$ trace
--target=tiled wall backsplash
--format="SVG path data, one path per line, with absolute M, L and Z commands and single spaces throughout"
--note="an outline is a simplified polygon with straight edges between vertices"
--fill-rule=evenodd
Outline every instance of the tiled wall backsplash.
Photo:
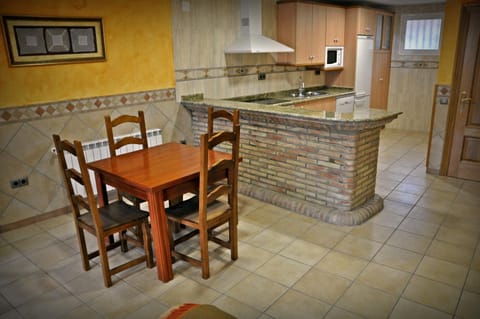
M 175 102 L 176 89 L 171 88 L 158 90 L 99 97 L 0 109 L 0 166 L 2 170 L 0 177 L 0 231 L 39 219 L 44 216 L 68 206 L 56 157 L 51 151 L 53 145 L 52 134 L 60 134 L 61 138 L 77 139 L 83 142 L 105 138 L 104 115 L 110 115 L 115 118 L 121 114 L 133 114 L 142 109 L 145 113 L 147 129 L 161 128 L 164 142 L 184 140 L 191 143 L 191 121 L 189 113 Z M 12 189 L 9 181 L 24 176 L 29 177 L 29 186 Z
M 431 61 L 415 60 L 408 61 L 392 60 L 391 63 L 391 68 L 400 68 L 421 69 L 438 69 L 439 62 L 435 61 Z
M 272 64 L 267 64 L 265 65 L 246 65 L 231 67 L 213 67 L 209 68 L 187 69 L 180 69 L 176 70 L 176 81 L 178 82 L 194 80 L 202 80 L 214 78 L 220 78 L 253 75 L 261 73 L 268 75 L 274 73 L 304 71 L 306 67 L 288 66 L 284 66 Z

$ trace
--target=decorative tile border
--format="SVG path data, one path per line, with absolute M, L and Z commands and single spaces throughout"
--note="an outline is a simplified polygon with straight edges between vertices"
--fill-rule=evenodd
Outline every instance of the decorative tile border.
M 204 68 L 188 69 L 177 69 L 175 72 L 176 81 L 178 82 L 196 80 L 202 80 L 214 78 L 232 77 L 252 75 L 260 73 L 268 74 L 285 72 L 304 71 L 305 67 L 274 65 L 276 64 L 268 64 L 264 65 L 249 65 L 229 67 Z
M 439 65 L 439 62 L 435 61 L 391 61 L 391 68 L 399 68 L 420 69 L 438 69 Z
M 0 124 L 32 120 L 37 119 L 41 119 L 80 112 L 125 106 L 134 105 L 139 103 L 175 100 L 175 88 L 167 88 L 158 90 L 138 92 L 125 94 L 96 97 L 40 104 L 18 107 L 13 107 L 0 109 Z

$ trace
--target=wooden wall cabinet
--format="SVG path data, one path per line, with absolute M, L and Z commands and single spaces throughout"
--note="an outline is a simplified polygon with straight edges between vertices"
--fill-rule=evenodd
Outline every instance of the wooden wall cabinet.
M 390 78 L 391 58 L 391 48 L 392 32 L 391 32 L 393 17 L 392 13 L 381 11 L 377 11 L 376 16 L 377 24 L 376 26 L 374 52 L 372 74 L 371 97 L 370 102 L 371 108 L 384 109 L 388 109 L 389 82 Z
M 331 6 L 326 6 L 326 46 L 344 46 L 345 21 L 345 8 L 341 7 Z
M 336 110 L 336 100 L 335 96 L 330 98 L 325 98 L 308 101 L 305 101 L 298 103 L 295 104 L 295 107 L 303 108 L 308 110 L 323 111 L 335 112 Z
M 325 30 L 326 8 L 322 6 L 312 3 L 296 2 L 286 2 L 284 3 L 278 3 L 277 10 L 277 37 L 278 41 L 295 49 L 294 53 L 278 53 L 277 58 L 277 62 L 281 64 L 306 65 L 320 65 L 325 63 Z
M 376 15 L 376 11 L 375 9 L 360 7 L 355 9 L 359 10 L 358 11 L 358 18 L 357 23 L 356 34 L 363 35 L 375 35 L 376 26 L 377 22 Z

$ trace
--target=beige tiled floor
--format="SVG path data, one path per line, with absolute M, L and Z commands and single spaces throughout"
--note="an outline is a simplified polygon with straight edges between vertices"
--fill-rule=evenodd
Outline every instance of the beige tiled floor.
M 202 280 L 198 269 L 181 262 L 174 264 L 175 279 L 167 284 L 155 280 L 156 269 L 145 269 L 143 265 L 115 276 L 113 288 L 104 288 L 100 267 L 96 265 L 86 273 L 81 267 L 76 240 L 69 215 L 60 217 L 0 235 L 0 318 L 156 318 L 170 306 L 186 302 L 214 304 L 240 318 L 446 318 L 480 318 L 480 184 L 425 174 L 426 134 L 384 129 L 382 133 L 376 192 L 385 198 L 385 209 L 363 225 L 355 227 L 342 227 L 326 224 L 246 197 L 240 196 L 239 259 L 231 263 L 228 252 L 211 244 L 211 280 Z M 121 253 L 112 253 L 112 260 L 122 260 Z M 132 249 L 129 254 L 139 253 Z

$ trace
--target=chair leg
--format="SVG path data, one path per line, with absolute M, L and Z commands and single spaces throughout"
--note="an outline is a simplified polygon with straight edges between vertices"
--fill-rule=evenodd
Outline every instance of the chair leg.
M 145 221 L 146 222 L 142 223 L 143 241 L 146 258 L 146 263 L 148 268 L 153 268 L 153 254 L 152 249 L 151 238 L 148 223 Z
M 209 277 L 209 270 L 208 239 L 208 232 L 203 230 L 200 230 L 200 242 L 201 258 L 202 278 L 204 279 L 208 279 Z
M 112 286 L 112 282 L 111 277 L 109 265 L 107 252 L 104 238 L 102 238 L 98 237 L 97 239 L 99 250 L 99 254 L 104 280 L 105 287 L 109 287 Z
M 237 225 L 237 221 L 232 218 L 231 218 L 229 222 L 229 236 L 231 255 L 231 259 L 235 261 L 238 257 L 238 240 Z
M 84 230 L 78 227 L 77 228 L 77 239 L 79 243 L 80 248 L 80 252 L 82 260 L 83 267 L 86 272 L 90 269 L 90 264 L 88 256 L 88 252 L 86 246 Z
M 127 242 L 126 231 L 121 231 L 119 234 L 121 247 L 121 251 L 124 253 L 128 251 L 128 246 Z

